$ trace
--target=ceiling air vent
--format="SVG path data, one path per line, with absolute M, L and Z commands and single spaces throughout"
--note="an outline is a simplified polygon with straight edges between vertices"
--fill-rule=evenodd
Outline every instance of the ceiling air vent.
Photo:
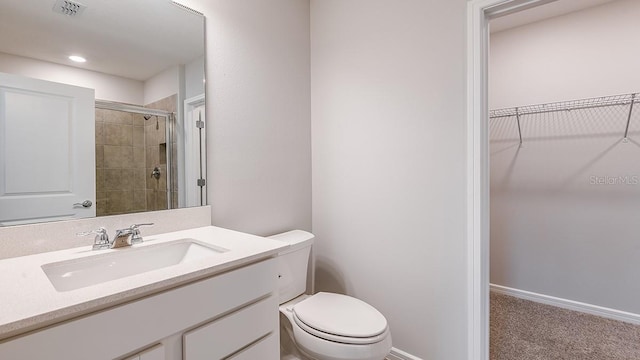
M 54 12 L 74 17 L 82 14 L 82 13 L 87 6 L 77 2 L 66 0 L 57 0 L 53 8 Z

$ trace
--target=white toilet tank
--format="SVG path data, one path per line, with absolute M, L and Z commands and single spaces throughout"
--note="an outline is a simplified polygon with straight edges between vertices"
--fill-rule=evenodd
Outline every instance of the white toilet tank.
M 294 230 L 287 232 L 271 236 L 269 238 L 285 242 L 291 246 L 279 253 L 278 260 L 278 273 L 279 303 L 282 304 L 306 292 L 307 272 L 309 261 L 311 247 L 313 243 L 314 235 L 308 232 L 300 230 Z

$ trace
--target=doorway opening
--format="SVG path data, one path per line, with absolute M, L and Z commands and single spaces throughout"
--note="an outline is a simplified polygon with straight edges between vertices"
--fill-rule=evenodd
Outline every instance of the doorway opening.
M 576 307 L 581 311 L 631 321 L 636 311 L 628 300 L 635 297 L 620 296 L 607 302 L 607 287 L 620 288 L 626 283 L 624 291 L 632 293 L 637 290 L 625 277 L 623 268 L 636 262 L 627 258 L 633 252 L 632 236 L 623 232 L 633 228 L 626 217 L 638 215 L 631 202 L 640 197 L 634 178 L 640 170 L 621 158 L 637 156 L 640 147 L 635 144 L 639 131 L 633 106 L 638 88 L 620 86 L 621 81 L 602 81 L 594 71 L 572 83 L 565 80 L 574 72 L 579 73 L 582 66 L 594 68 L 593 62 L 603 62 L 612 51 L 602 51 L 595 56 L 585 57 L 579 46 L 582 41 L 593 47 L 608 34 L 602 31 L 590 39 L 586 31 L 573 29 L 575 41 L 564 41 L 561 48 L 553 47 L 553 41 L 561 41 L 558 25 L 549 20 L 545 25 L 551 45 L 528 55 L 522 47 L 515 51 L 527 61 L 539 57 L 535 62 L 545 73 L 529 68 L 527 75 L 533 80 L 522 81 L 520 65 L 503 63 L 497 72 L 494 57 L 503 51 L 489 42 L 501 38 L 502 45 L 518 43 L 516 36 L 529 36 L 519 44 L 538 45 L 540 40 L 532 37 L 534 25 L 523 25 L 515 30 L 489 35 L 489 21 L 507 14 L 522 17 L 527 9 L 544 12 L 542 4 L 550 3 L 557 8 L 565 6 L 571 1 L 478 1 L 469 3 L 469 95 L 468 99 L 469 159 L 469 203 L 470 281 L 473 298 L 471 305 L 471 359 L 489 359 L 489 283 L 501 283 L 491 289 L 561 307 Z M 602 11 L 605 6 L 618 6 L 614 23 L 625 23 L 620 6 L 633 6 L 633 0 L 597 1 L 581 2 L 583 17 L 590 14 L 589 26 L 593 29 L 606 17 Z M 554 73 L 555 57 L 559 56 L 565 60 L 582 54 L 581 61 L 574 61 L 561 73 Z M 536 87 L 536 82 L 542 83 L 544 79 L 563 80 L 560 85 Z M 496 101 L 496 83 L 509 84 Z M 608 270 L 621 271 L 621 276 L 606 275 Z M 580 22 L 573 17 L 572 27 Z M 613 206 L 619 215 L 611 214 Z M 617 39 L 606 43 L 613 46 Z M 498 216 L 503 223 L 495 223 Z

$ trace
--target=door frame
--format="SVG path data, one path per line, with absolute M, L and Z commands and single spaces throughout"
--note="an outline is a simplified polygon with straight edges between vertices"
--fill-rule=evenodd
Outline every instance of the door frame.
M 180 147 L 184 153 L 184 166 L 179 173 L 182 180 L 178 184 L 185 184 L 183 192 L 181 192 L 182 201 L 181 206 L 202 206 L 207 205 L 207 186 L 206 181 L 207 177 L 206 162 L 206 107 L 204 117 L 201 119 L 204 123 L 205 128 L 202 130 L 201 134 L 195 130 L 195 123 L 197 120 L 193 111 L 200 106 L 206 106 L 206 98 L 204 93 L 199 95 L 189 98 L 184 101 L 184 127 L 183 131 L 184 135 L 184 146 Z M 196 194 L 193 188 L 193 183 L 189 184 L 187 183 L 200 177 L 200 171 L 205 181 L 205 185 L 201 187 L 200 194 Z M 195 205 L 190 202 L 195 198 L 200 198 L 201 204 Z M 196 141 L 198 136 L 202 143 L 199 149 L 196 149 Z M 197 163 L 192 159 L 199 158 Z
M 490 239 L 489 226 L 490 222 L 489 193 L 488 104 L 488 63 L 489 41 L 489 20 L 548 3 L 557 0 L 469 0 L 467 4 L 467 163 L 467 239 L 468 257 L 467 261 L 468 291 L 468 360 L 489 360 L 489 245 Z

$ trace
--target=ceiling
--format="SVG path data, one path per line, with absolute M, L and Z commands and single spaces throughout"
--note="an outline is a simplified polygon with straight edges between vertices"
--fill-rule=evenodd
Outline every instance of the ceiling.
M 91 70 L 137 80 L 144 81 L 177 64 L 185 64 L 204 55 L 204 18 L 167 0 L 80 0 L 87 9 L 75 18 L 53 12 L 55 0 L 0 0 L 0 52 L 12 54 Z M 490 30 L 494 33 L 617 0 L 558 0 L 551 3 L 492 20 Z M 73 54 L 85 56 L 88 61 L 83 64 L 72 63 L 67 57 Z
M 204 17 L 167 0 L 79 0 L 86 8 L 82 14 L 74 17 L 60 14 L 53 11 L 55 0 L 0 0 L 0 52 L 67 65 L 143 81 L 175 65 L 188 63 L 204 55 Z M 74 54 L 81 55 L 87 58 L 87 62 L 79 65 L 68 60 L 68 56 Z
M 491 20 L 490 25 L 491 33 L 502 31 L 535 22 L 562 15 L 618 0 L 558 0 L 550 3 Z

